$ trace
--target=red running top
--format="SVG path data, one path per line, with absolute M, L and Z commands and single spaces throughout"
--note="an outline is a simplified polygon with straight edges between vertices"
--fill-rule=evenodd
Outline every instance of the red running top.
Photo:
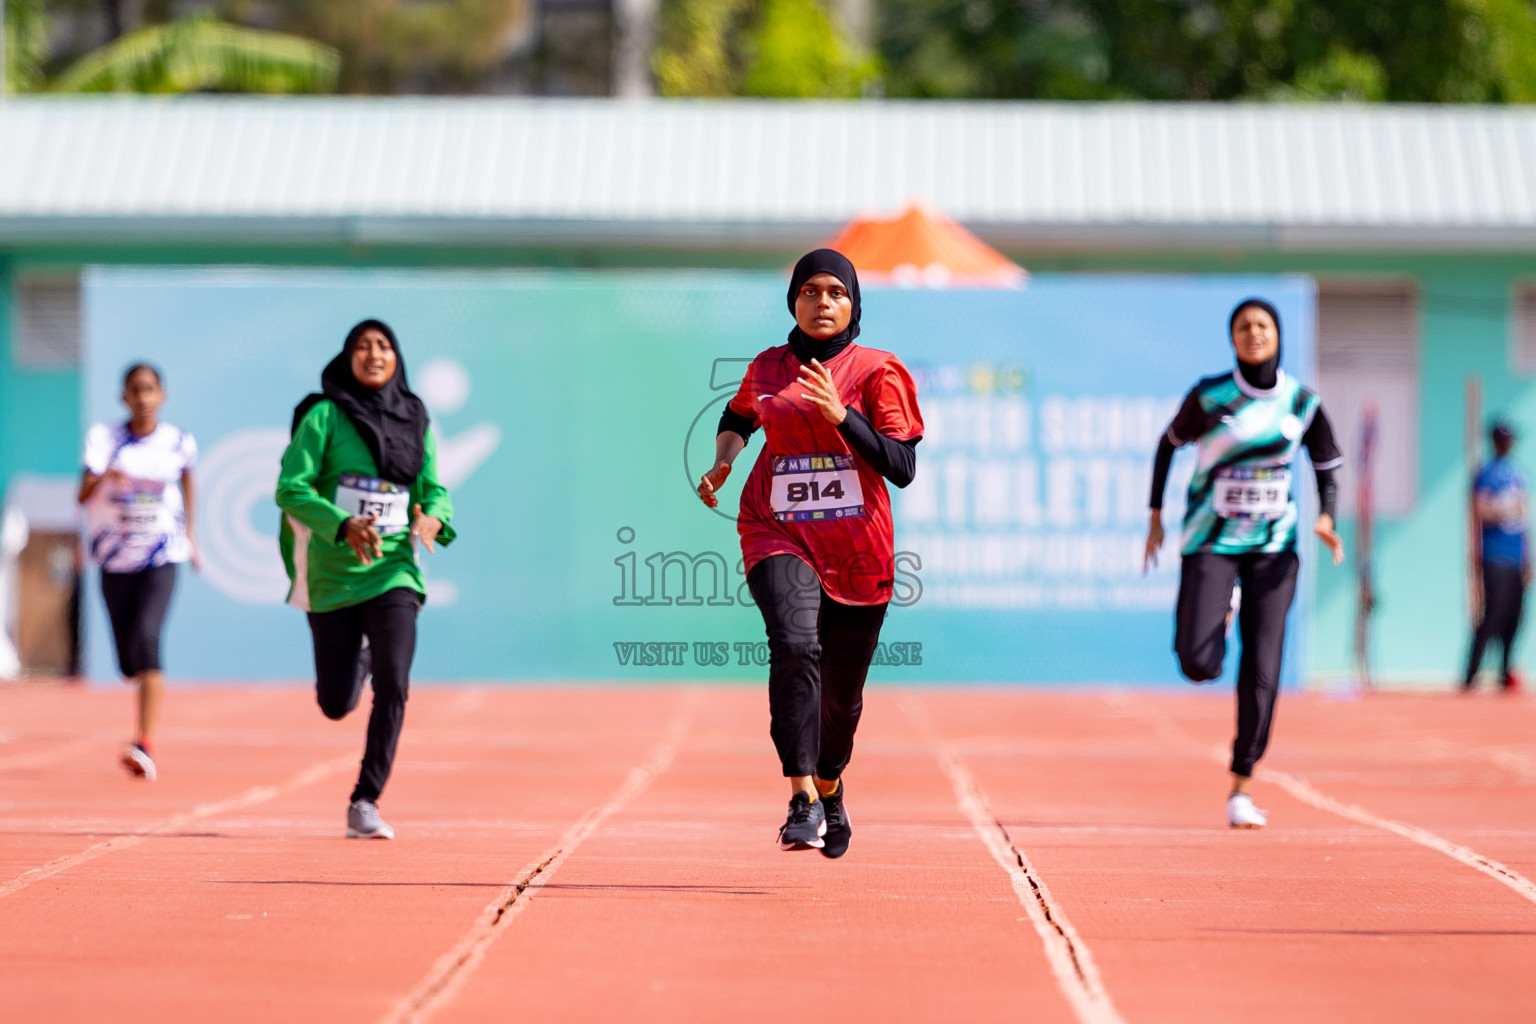
M 787 344 L 767 349 L 754 360 L 729 408 L 765 429 L 765 445 L 743 489 L 738 525 L 746 571 L 766 557 L 783 553 L 799 557 L 815 570 L 825 591 L 835 600 L 849 605 L 879 605 L 890 601 L 893 578 L 894 535 L 890 501 L 885 480 L 847 444 L 840 432 L 805 397 L 805 389 L 796 383 L 801 364 Z M 878 432 L 901 442 L 922 436 L 924 430 L 912 376 L 898 358 L 887 352 L 851 344 L 825 363 L 845 405 L 863 413 Z

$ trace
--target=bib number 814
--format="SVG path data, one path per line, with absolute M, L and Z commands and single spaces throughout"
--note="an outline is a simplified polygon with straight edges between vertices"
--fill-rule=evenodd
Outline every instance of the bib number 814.
M 841 500 L 845 495 L 841 480 L 834 478 L 821 487 L 817 481 L 788 483 L 785 493 L 791 502 L 816 502 L 825 498 Z

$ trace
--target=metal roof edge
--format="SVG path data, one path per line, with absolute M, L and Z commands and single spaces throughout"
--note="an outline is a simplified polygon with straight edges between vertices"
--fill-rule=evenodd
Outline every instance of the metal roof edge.
M 301 247 L 331 245 L 495 248 L 521 246 L 578 247 L 610 245 L 658 249 L 774 249 L 824 241 L 842 226 L 834 221 L 754 221 L 444 217 L 437 216 L 151 217 L 0 216 L 0 247 L 95 244 L 217 245 L 235 250 L 280 244 Z M 1251 224 L 972 222 L 965 225 L 990 245 L 1013 250 L 1044 249 L 1142 250 L 1161 247 L 1183 250 L 1240 248 L 1261 251 L 1315 250 L 1369 252 L 1407 249 L 1428 251 L 1536 253 L 1536 225 L 1489 226 L 1475 225 L 1420 226 Z

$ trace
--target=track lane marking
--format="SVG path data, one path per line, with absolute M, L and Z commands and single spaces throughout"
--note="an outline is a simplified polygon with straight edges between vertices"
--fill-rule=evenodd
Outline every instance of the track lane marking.
M 49 766 L 72 757 L 111 748 L 121 749 L 123 732 L 115 730 L 98 732 L 87 736 L 73 738 L 59 745 L 31 751 L 0 756 L 0 771 L 32 769 Z M 220 709 L 218 715 L 249 715 L 252 708 L 271 703 L 282 694 L 267 690 L 239 693 L 229 706 Z M 185 737 L 192 736 L 192 742 L 198 742 L 198 736 L 209 727 L 203 726 L 188 729 L 172 726 L 163 730 L 162 742 L 167 736 L 175 742 L 186 742 Z M 213 743 L 226 744 L 228 740 L 220 735 Z M 0 702 L 7 695 L 0 688 Z M 19 737 L 12 737 L 10 742 L 14 742 Z
M 426 1020 L 446 1005 L 483 961 L 488 949 L 505 930 L 503 926 L 520 914 L 582 842 L 669 768 L 687 731 L 694 707 L 701 698 L 701 690 L 687 690 L 665 734 L 639 766 L 631 768 L 624 782 L 606 802 L 589 809 L 534 861 L 525 866 L 485 909 L 455 945 L 435 962 L 429 973 L 382 1019 L 385 1024 L 415 1024 Z
M 117 734 L 99 733 L 94 736 L 66 742 L 58 746 L 0 757 L 0 771 L 24 770 L 45 767 L 93 751 L 99 751 L 112 742 Z
M 940 738 L 930 716 L 915 695 L 908 694 L 899 699 L 904 711 L 912 722 L 929 737 L 941 768 L 953 787 L 957 806 L 987 850 L 1008 875 L 1013 888 L 1043 945 L 1046 959 L 1066 1000 L 1081 1024 L 1125 1024 L 1104 986 L 1091 951 L 1053 897 L 1046 883 L 991 810 L 985 793 L 951 746 Z
M 53 875 L 96 859 L 111 852 L 136 846 L 146 838 L 167 833 L 190 823 L 258 805 L 318 782 L 356 763 L 357 754 L 347 753 L 312 766 L 277 786 L 257 786 L 226 800 L 205 803 L 137 829 L 129 835 L 118 836 L 28 870 L 0 884 L 0 899 Z M 86 738 L 52 750 L 13 755 L 12 759 L 0 759 L 0 768 L 39 766 L 97 745 L 96 738 Z M 486 696 L 485 688 L 476 686 L 468 689 L 437 715 L 437 726 L 479 709 Z M 284 695 L 263 691 L 243 696 L 235 709 L 243 713 Z
M 1423 828 L 1381 817 L 1357 805 L 1344 803 L 1320 792 L 1304 780 L 1283 771 L 1258 766 L 1255 773 L 1262 780 L 1273 782 L 1298 800 L 1337 815 L 1399 835 L 1427 848 L 1441 853 L 1498 881 L 1529 901 L 1536 902 L 1536 884 L 1511 868 L 1470 848 L 1450 841 Z
M 1449 857 L 1492 878 L 1531 902 L 1536 902 L 1536 884 L 1513 869 L 1466 846 L 1452 842 L 1424 828 L 1382 817 L 1358 805 L 1345 803 L 1323 793 L 1300 777 L 1261 765 L 1255 768 L 1255 778 L 1273 783 L 1301 802 L 1344 818 L 1394 834 Z M 1204 746 L 1175 722 L 1158 711 L 1137 706 L 1125 692 L 1117 690 L 1105 695 L 1106 701 L 1119 710 L 1128 711 L 1152 725 L 1159 735 L 1185 746 Z M 1218 746 L 1211 751 L 1215 762 L 1226 765 L 1229 751 Z
M 355 763 L 357 755 L 349 753 L 309 767 L 277 785 L 257 786 L 230 798 L 201 804 L 139 828 L 131 834 L 110 839 L 28 870 L 0 885 L 0 898 L 6 897 L 43 879 L 96 859 L 109 853 L 135 846 L 149 838 L 169 832 L 193 822 L 219 816 L 227 812 L 255 806 L 320 781 Z

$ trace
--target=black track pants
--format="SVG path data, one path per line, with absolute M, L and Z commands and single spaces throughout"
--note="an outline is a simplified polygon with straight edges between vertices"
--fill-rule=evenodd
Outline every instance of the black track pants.
M 862 692 L 887 605 L 853 606 L 838 603 L 824 592 L 814 571 L 802 560 L 792 555 L 775 555 L 760 561 L 747 575 L 747 583 L 765 621 L 770 653 L 769 697 L 772 737 L 786 777 L 814 775 L 829 781 L 839 778 L 851 758 L 854 736 L 862 710 Z
M 1509 686 L 1512 654 L 1522 614 L 1525 588 L 1522 570 L 1516 565 L 1485 562 L 1481 571 L 1484 597 L 1482 618 L 1474 634 L 1464 684 L 1464 688 L 1471 688 L 1489 642 L 1495 638 L 1501 642 L 1503 686 Z
M 1226 617 L 1229 611 L 1234 582 L 1242 582 L 1242 598 L 1238 624 L 1241 648 L 1237 682 L 1237 735 L 1233 745 L 1231 772 L 1248 777 L 1267 747 L 1279 685 L 1287 614 L 1294 596 L 1299 562 L 1295 551 L 1235 556 L 1205 553 L 1183 556 L 1176 618 L 1175 649 L 1184 676 L 1199 683 L 1219 677 L 1226 649 Z
M 389 777 L 403 721 L 408 692 L 408 678 L 416 641 L 416 620 L 421 598 L 410 588 L 396 588 L 359 604 L 328 612 L 308 613 L 315 653 L 317 701 L 325 715 L 335 721 L 344 717 L 359 704 L 363 679 L 357 668 L 363 635 L 367 635 L 371 651 L 373 699 L 359 779 L 350 798 L 377 801 Z
M 174 590 L 176 578 L 176 563 L 169 563 L 158 567 L 137 572 L 119 573 L 102 571 L 101 585 L 114 636 L 120 670 L 125 677 L 133 677 L 144 671 L 161 671 L 160 636 Z

